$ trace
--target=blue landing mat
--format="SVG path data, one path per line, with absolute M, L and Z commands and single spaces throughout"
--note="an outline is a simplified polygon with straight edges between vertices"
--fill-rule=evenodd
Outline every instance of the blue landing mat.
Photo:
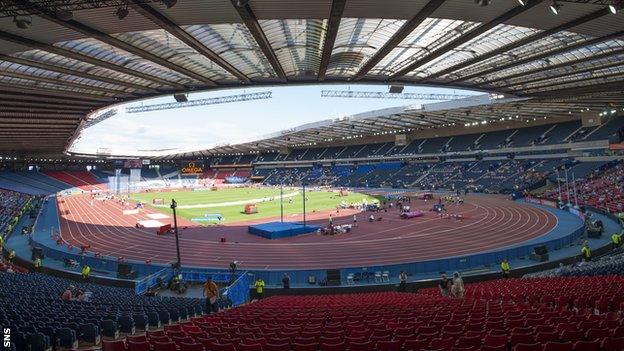
M 310 225 L 303 225 L 302 223 L 288 222 L 271 222 L 255 225 L 250 225 L 248 228 L 248 233 L 269 239 L 276 239 L 295 236 L 297 235 L 315 232 L 320 228 L 320 226 Z

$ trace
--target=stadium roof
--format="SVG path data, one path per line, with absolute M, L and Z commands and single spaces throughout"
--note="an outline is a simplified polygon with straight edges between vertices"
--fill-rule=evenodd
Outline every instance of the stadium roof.
M 16 0 L 0 2 L 0 151 L 18 151 L 60 153 L 68 147 L 89 112 L 113 104 L 172 93 L 257 85 L 339 82 L 424 84 L 491 91 L 513 96 L 534 99 L 546 109 L 553 100 L 579 95 L 608 105 L 624 91 L 624 13 L 612 14 L 608 7 L 610 0 L 557 0 L 562 7 L 556 17 L 549 10 L 552 1 L 527 0 L 524 6 L 513 0 L 498 0 L 485 7 L 477 6 L 471 0 L 291 0 L 286 4 L 280 0 L 100 0 Z

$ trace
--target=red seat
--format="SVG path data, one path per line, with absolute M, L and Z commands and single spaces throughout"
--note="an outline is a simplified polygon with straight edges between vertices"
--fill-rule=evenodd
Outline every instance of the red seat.
M 574 345 L 574 351 L 598 351 L 600 348 L 600 343 L 597 339 L 593 341 L 577 341 Z
M 102 351 L 125 351 L 126 347 L 123 341 L 122 340 L 110 341 L 104 341 L 103 339 L 102 344 Z
M 293 351 L 317 351 L 317 348 L 318 344 L 316 343 L 309 343 L 305 344 L 297 343 L 293 343 L 292 346 Z
M 175 343 L 170 341 L 171 342 L 160 342 L 156 341 L 153 343 L 154 351 L 177 351 Z
M 482 341 L 481 337 L 476 336 L 474 337 L 470 337 L 464 336 L 457 339 L 456 346 L 465 348 L 468 347 L 477 347 L 481 346 L 482 342 Z
M 277 344 L 267 343 L 267 344 L 263 346 L 263 351 L 290 351 L 290 345 L 287 343 L 281 344 Z
M 569 330 L 565 330 L 561 332 L 560 339 L 561 340 L 570 341 L 574 342 L 582 339 L 583 337 L 582 333 L 579 332 L 575 330 L 576 331 Z
M 431 340 L 431 341 L 429 345 L 430 348 L 435 349 L 449 349 L 454 346 L 455 342 L 454 339 L 444 339 L 439 338 Z
M 351 342 L 349 345 L 349 350 L 352 351 L 373 351 L 375 346 L 373 342 L 372 341 L 368 341 L 366 342 Z
M 602 343 L 602 347 L 605 351 L 609 351 L 624 350 L 624 337 L 614 338 L 616 337 L 608 337 L 604 339 Z
M 595 329 L 588 329 L 585 336 L 587 341 L 588 340 L 602 339 L 610 336 L 610 332 L 609 329 L 599 329 L 593 328 Z
M 183 342 L 179 344 L 180 350 L 181 351 L 204 351 L 204 346 L 200 343 L 189 343 Z
M 258 343 L 253 344 L 241 343 L 236 347 L 237 351 L 262 351 L 263 349 L 262 344 Z
M 542 347 L 541 344 L 537 343 L 526 344 L 524 343 L 520 343 L 515 345 L 512 349 L 514 351 L 542 351 Z
M 334 343 L 330 343 L 322 342 L 320 345 L 320 350 L 323 351 L 341 351 L 346 349 L 346 344 L 343 342 Z
M 211 345 L 210 350 L 213 351 L 236 351 L 236 349 L 234 345 L 230 343 L 226 343 L 222 344 L 223 343 L 217 343 L 213 342 Z
M 544 344 L 548 342 L 555 342 L 559 341 L 559 335 L 554 331 L 552 332 L 538 332 L 535 338 L 536 341 L 540 343 Z
M 146 341 L 140 342 L 128 341 L 128 351 L 150 351 L 150 347 L 149 343 L 145 342 Z
M 147 342 L 147 338 L 146 335 L 129 335 L 125 337 L 127 342 L 133 341 L 131 342 Z
M 405 341 L 403 346 L 405 351 L 409 351 L 412 350 L 417 351 L 422 349 L 426 349 L 428 346 L 430 341 L 425 339 L 410 339 Z
M 505 345 L 500 345 L 498 346 L 483 346 L 478 350 L 483 351 L 507 351 L 507 346 Z
M 496 346 L 496 347 L 501 345 L 506 346 L 508 341 L 508 339 L 506 335 L 497 335 L 487 334 L 483 342 L 484 346 Z
M 166 336 L 166 333 L 163 331 L 165 330 L 159 330 L 155 331 L 147 331 L 147 338 L 149 339 L 153 337 L 157 337 Z
M 571 351 L 573 348 L 573 344 L 570 342 L 563 342 L 561 343 L 548 341 L 550 342 L 546 342 L 544 346 L 543 351 Z
M 531 334 L 511 334 L 509 340 L 512 347 L 517 344 L 531 344 L 535 343 L 535 337 Z
M 165 325 L 163 328 L 165 332 L 170 331 L 180 331 L 182 330 L 180 325 L 178 324 L 174 324 L 176 325 Z
M 392 341 L 381 341 L 377 342 L 377 350 L 380 351 L 397 351 L 401 350 L 402 344 L 400 341 L 396 340 Z
M 180 346 L 182 342 L 183 343 L 187 343 L 189 344 L 194 343 L 194 342 L 193 338 L 186 336 L 182 337 L 178 336 L 173 336 L 172 338 L 171 336 L 171 341 L 173 341 L 176 345 Z

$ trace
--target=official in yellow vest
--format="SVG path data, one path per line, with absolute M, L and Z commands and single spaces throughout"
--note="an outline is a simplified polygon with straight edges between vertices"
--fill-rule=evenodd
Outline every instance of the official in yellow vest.
M 42 261 L 40 257 L 37 257 L 33 262 L 34 267 L 35 271 L 40 271 L 42 265 Z
M 621 235 L 617 233 L 613 233 L 611 238 L 612 240 L 612 245 L 613 249 L 619 248 L 621 245 Z
M 258 278 L 255 283 L 254 286 L 256 290 L 256 298 L 258 299 L 262 299 L 264 291 L 265 283 L 262 278 Z
M 583 260 L 587 262 L 591 261 L 591 250 L 589 247 L 587 243 L 585 243 L 581 249 L 581 255 Z
M 14 249 L 12 249 L 9 254 L 8 256 L 8 260 L 11 265 L 14 261 L 16 256 L 16 253 Z
M 90 273 L 91 269 L 88 265 L 84 265 L 82 269 L 82 276 L 84 280 L 88 280 Z
M 510 274 L 510 265 L 507 259 L 503 259 L 500 265 L 503 278 L 509 278 Z

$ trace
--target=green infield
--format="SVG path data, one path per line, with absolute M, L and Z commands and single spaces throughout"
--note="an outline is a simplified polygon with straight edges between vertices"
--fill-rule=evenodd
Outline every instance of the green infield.
M 237 222 L 249 220 L 280 216 L 280 188 L 226 188 L 215 191 L 209 190 L 197 191 L 151 192 L 131 194 L 132 200 L 144 202 L 152 208 L 167 214 L 171 213 L 169 206 L 172 198 L 176 200 L 178 207 L 177 211 L 178 215 L 200 224 L 210 224 L 219 222 L 218 217 L 222 218 L 221 223 Z M 374 196 L 351 192 L 346 196 L 341 197 L 338 193 L 324 190 L 320 191 L 310 191 L 306 188 L 306 212 L 334 209 L 343 202 L 348 204 L 365 201 L 371 203 L 377 200 Z M 283 199 L 284 215 L 302 213 L 303 199 L 301 188 L 283 188 Z M 257 213 L 249 214 L 244 213 L 246 204 L 256 204 Z M 153 199 L 163 199 L 163 205 L 153 205 Z

